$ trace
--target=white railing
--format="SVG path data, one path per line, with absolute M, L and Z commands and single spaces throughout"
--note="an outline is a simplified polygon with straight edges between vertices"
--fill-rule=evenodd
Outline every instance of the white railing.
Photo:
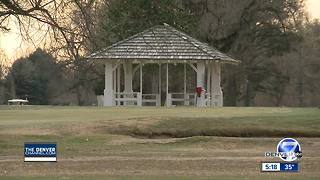
M 156 106 L 160 106 L 160 95 L 158 94 L 142 94 L 139 92 L 133 92 L 129 93 L 125 92 L 121 92 L 119 93 L 114 93 L 114 97 L 115 105 L 120 106 L 128 106 L 133 105 L 142 106 L 143 103 L 152 103 Z
M 172 106 L 175 102 L 183 102 L 183 105 L 187 106 L 191 104 L 194 105 L 196 105 L 197 98 L 199 98 L 201 97 L 197 97 L 197 94 L 195 93 L 186 93 L 188 94 L 180 93 L 169 93 L 167 99 L 168 106 Z M 211 102 L 211 98 L 209 93 L 205 93 L 204 100 L 205 107 L 206 106 L 210 106 Z
M 211 106 L 211 99 L 212 101 L 210 94 L 211 93 L 205 93 L 205 98 L 204 102 L 206 106 Z
M 168 93 L 167 102 L 167 106 L 171 106 L 175 103 L 173 102 L 183 102 L 183 105 L 190 105 L 190 103 L 191 103 L 195 104 L 196 100 L 195 97 L 196 97 L 194 93 L 185 93 L 187 94 L 181 93 Z
M 142 103 L 154 103 L 155 106 L 160 106 L 160 95 L 158 94 L 142 94 Z
M 131 105 L 141 106 L 144 104 L 148 103 L 152 103 L 156 106 L 161 106 L 161 102 L 160 98 L 161 98 L 159 94 L 142 94 L 139 92 L 132 92 L 130 93 L 123 92 L 119 93 L 114 93 L 114 105 L 121 106 L 133 106 Z M 183 102 L 182 104 L 186 106 L 192 105 L 196 105 L 197 99 L 198 98 L 196 94 L 197 93 L 168 93 L 167 101 L 166 102 L 167 106 L 171 106 L 176 105 L 177 102 Z M 223 106 L 222 93 L 218 94 L 220 93 L 215 94 L 211 97 L 209 93 L 205 93 L 204 100 L 204 102 L 203 100 L 205 106 Z M 103 96 L 97 96 L 98 104 L 99 106 L 103 106 L 103 100 L 104 102 Z
M 129 105 L 133 105 L 142 106 L 142 96 L 140 92 L 121 92 L 119 93 L 114 93 L 114 100 L 117 106 L 125 105 L 125 106 Z

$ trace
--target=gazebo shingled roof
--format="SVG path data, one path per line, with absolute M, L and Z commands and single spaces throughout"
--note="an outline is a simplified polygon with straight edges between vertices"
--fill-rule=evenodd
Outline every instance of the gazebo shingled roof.
M 87 56 L 87 58 L 94 59 L 108 59 L 137 60 L 191 60 L 216 60 L 227 63 L 239 63 L 240 61 L 232 58 L 226 55 L 214 48 L 205 43 L 203 43 L 185 34 L 166 24 L 162 25 L 155 26 L 144 31 L 112 45 L 102 50 Z

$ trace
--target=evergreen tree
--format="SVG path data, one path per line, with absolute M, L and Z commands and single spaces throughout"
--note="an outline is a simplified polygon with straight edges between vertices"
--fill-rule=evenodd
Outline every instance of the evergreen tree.
M 15 61 L 9 73 L 7 80 L 14 82 L 14 87 L 15 94 L 17 98 L 28 98 L 30 104 L 48 104 L 47 86 L 51 78 L 54 74 L 56 69 L 54 58 L 49 54 L 41 49 L 37 49 L 37 50 L 27 57 L 25 58 L 21 58 Z

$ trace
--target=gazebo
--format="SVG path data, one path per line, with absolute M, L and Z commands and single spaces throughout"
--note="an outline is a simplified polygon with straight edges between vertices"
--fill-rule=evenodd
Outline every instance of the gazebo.
M 223 106 L 223 93 L 221 89 L 220 82 L 221 64 L 226 63 L 237 64 L 241 62 L 231 58 L 205 43 L 203 43 L 164 23 L 164 25 L 155 26 L 112 45 L 102 50 L 89 55 L 87 58 L 104 64 L 105 68 L 105 87 L 102 101 L 104 106 L 109 106 L 132 105 L 141 106 L 147 103 L 153 103 L 157 106 L 161 106 L 161 66 L 166 65 L 166 98 L 165 106 L 171 106 L 177 102 L 181 102 L 185 105 L 194 105 L 198 107 L 213 106 Z M 158 93 L 147 94 L 143 93 L 143 66 L 150 63 L 154 64 L 158 64 L 159 70 L 158 88 Z M 184 64 L 184 92 L 173 93 L 169 91 L 169 79 L 168 81 L 169 71 L 168 64 L 177 64 L 179 63 Z M 186 66 L 190 66 L 196 73 L 196 86 L 193 93 L 187 93 L 187 81 Z M 140 88 L 139 92 L 133 92 L 133 76 L 138 69 L 140 72 Z M 123 68 L 124 76 L 124 87 L 122 92 L 120 92 L 121 67 Z

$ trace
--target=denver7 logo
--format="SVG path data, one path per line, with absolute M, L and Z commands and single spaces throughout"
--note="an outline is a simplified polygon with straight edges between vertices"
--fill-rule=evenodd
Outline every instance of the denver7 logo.
M 279 157 L 283 160 L 288 162 L 295 161 L 297 158 L 296 152 L 297 153 L 301 152 L 301 148 L 297 140 L 296 140 L 292 138 L 285 138 L 280 141 L 277 147 L 277 152 L 281 154 Z

